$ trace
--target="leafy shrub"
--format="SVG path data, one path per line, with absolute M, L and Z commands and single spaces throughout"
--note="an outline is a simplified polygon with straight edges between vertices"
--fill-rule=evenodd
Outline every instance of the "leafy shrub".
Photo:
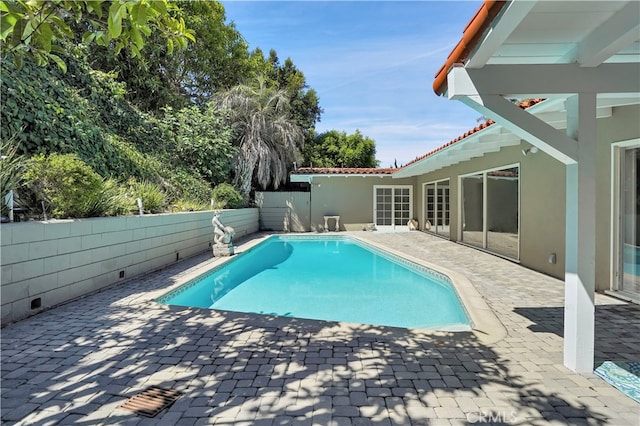
M 146 213 L 159 213 L 164 212 L 167 206 L 167 195 L 159 185 L 149 181 L 136 181 L 135 179 L 131 179 L 129 183 L 131 196 L 135 199 L 140 198 L 142 202 L 143 210 Z
M 191 200 L 210 205 L 211 193 L 211 186 L 209 185 L 203 180 L 196 177 L 185 168 L 173 166 L 175 167 L 171 170 L 166 172 L 162 175 L 164 179 L 170 181 L 173 185 L 172 191 L 169 191 L 171 196 L 170 200 Z
M 25 177 L 28 187 L 35 197 L 36 202 L 43 201 L 48 205 L 54 217 L 61 218 L 73 217 L 77 218 L 88 217 L 93 213 L 94 208 L 90 207 L 95 204 L 97 193 L 101 191 L 103 184 L 102 178 L 89 166 L 81 160 L 74 154 L 68 154 L 62 155 L 54 153 L 47 156 L 41 154 L 31 158 L 26 167 Z
M 8 209 L 5 203 L 5 195 L 12 190 L 19 190 L 23 181 L 24 157 L 17 154 L 17 148 L 13 143 L 13 139 L 8 141 L 0 140 L 0 200 L 1 214 L 5 217 L 8 213 Z M 15 193 L 14 199 L 18 198 Z
M 86 208 L 86 213 L 87 217 L 111 216 L 116 216 L 129 214 L 134 209 L 134 201 L 127 194 L 124 188 L 121 187 L 115 179 L 107 179 L 103 181 L 101 186 L 92 196 L 88 197 Z
M 213 185 L 227 181 L 231 173 L 232 161 L 237 149 L 233 145 L 233 130 L 225 121 L 223 113 L 212 103 L 204 107 L 192 106 L 177 110 L 165 107 L 162 127 L 170 138 L 170 142 L 164 147 L 170 151 L 172 164 L 185 166 Z
M 214 188 L 212 192 L 212 197 L 215 203 L 215 208 L 232 208 L 234 209 L 243 207 L 243 198 L 241 194 L 231 185 L 226 183 L 222 183 Z
M 210 203 L 204 203 L 200 201 L 195 200 L 191 200 L 185 199 L 187 200 L 178 200 L 170 206 L 171 212 L 179 212 L 200 211 L 204 211 L 210 209 Z

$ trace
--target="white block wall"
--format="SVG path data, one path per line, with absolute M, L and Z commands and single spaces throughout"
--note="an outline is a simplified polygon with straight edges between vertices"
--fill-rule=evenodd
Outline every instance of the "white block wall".
M 92 292 L 123 280 L 164 267 L 182 259 L 210 250 L 210 244 L 213 240 L 212 211 L 169 214 L 82 219 L 44 222 L 25 222 L 0 225 L 0 297 L 1 301 L 0 320 L 3 325 L 23 318 L 64 302 Z M 220 220 L 226 226 L 232 226 L 236 232 L 236 239 L 258 231 L 259 217 L 258 209 L 223 210 Z

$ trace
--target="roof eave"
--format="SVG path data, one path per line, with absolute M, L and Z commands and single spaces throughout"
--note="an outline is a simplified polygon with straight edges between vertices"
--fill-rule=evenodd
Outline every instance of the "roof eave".
M 441 95 L 445 93 L 447 89 L 447 76 L 449 71 L 454 65 L 463 63 L 477 45 L 485 31 L 502 9 L 507 1 L 485 0 L 478 10 L 463 30 L 463 36 L 451 52 L 445 62 L 436 74 L 433 85 L 433 90 L 437 95 Z
M 442 156 L 447 155 L 454 149 L 459 149 L 463 146 L 473 142 L 492 133 L 501 132 L 503 127 L 497 123 L 493 123 L 447 146 L 445 146 L 422 159 L 417 161 L 402 168 L 393 174 L 393 178 L 403 178 L 416 176 L 435 171 L 447 166 L 439 167 L 428 167 L 427 165 L 435 161 L 438 161 Z M 529 113 L 535 114 L 547 111 L 563 105 L 564 99 L 553 99 L 538 102 L 526 108 Z

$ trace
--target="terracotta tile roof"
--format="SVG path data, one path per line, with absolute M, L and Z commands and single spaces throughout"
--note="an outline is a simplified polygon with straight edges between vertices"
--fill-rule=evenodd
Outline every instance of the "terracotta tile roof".
M 441 95 L 447 90 L 447 75 L 451 67 L 457 63 L 461 63 L 468 58 L 469 53 L 474 49 L 487 28 L 502 9 L 507 2 L 505 1 L 485 0 L 478 10 L 463 30 L 463 35 L 461 39 L 450 53 L 446 61 L 435 75 L 434 79 L 433 88 L 436 94 Z
M 494 121 L 489 119 L 485 122 L 468 131 L 462 135 L 435 149 L 423 155 L 418 157 L 399 168 L 325 168 L 301 167 L 294 171 L 289 172 L 293 175 L 297 174 L 332 175 L 391 175 L 399 170 L 418 162 L 461 141 L 470 136 L 494 124 Z M 536 98 L 520 102 L 518 106 L 524 110 L 543 101 L 545 99 Z
M 400 169 L 398 168 L 324 168 L 302 167 L 296 170 L 291 172 L 291 174 L 312 174 L 337 175 L 341 174 L 348 175 L 346 174 L 367 175 L 389 175 Z
M 493 120 L 489 119 L 484 123 L 468 131 L 462 135 L 437 148 L 436 149 L 416 158 L 403 166 L 403 168 L 422 160 L 468 137 L 494 124 Z M 530 99 L 519 103 L 518 106 L 523 109 L 526 109 L 543 101 L 545 99 L 540 99 Z

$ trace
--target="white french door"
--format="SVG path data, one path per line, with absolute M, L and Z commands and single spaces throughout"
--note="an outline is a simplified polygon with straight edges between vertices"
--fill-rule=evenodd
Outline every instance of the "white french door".
M 403 230 L 408 230 L 407 222 L 412 218 L 412 207 L 413 203 L 412 196 L 412 186 L 408 185 L 376 185 L 374 188 L 374 201 L 373 210 L 374 221 L 377 229 L 382 230 L 392 230 L 396 231 Z
M 435 233 L 449 238 L 450 232 L 450 188 L 449 179 L 423 184 L 423 191 L 425 223 L 423 229 L 428 232 Z

